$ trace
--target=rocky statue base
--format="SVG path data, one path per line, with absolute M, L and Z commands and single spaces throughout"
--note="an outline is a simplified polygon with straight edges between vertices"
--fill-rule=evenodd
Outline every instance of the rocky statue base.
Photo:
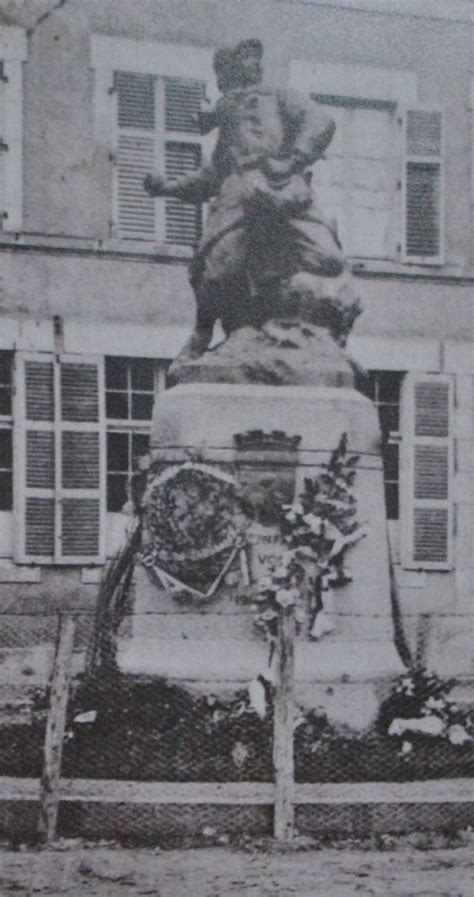
M 355 485 L 358 521 L 367 525 L 367 536 L 352 549 L 348 560 L 353 581 L 336 592 L 332 631 L 315 641 L 304 631 L 296 644 L 296 673 L 300 700 L 307 706 L 323 707 L 331 717 L 360 730 L 372 722 L 378 706 L 376 691 L 382 681 L 404 670 L 394 644 L 382 465 L 379 448 L 380 436 L 376 409 L 371 402 L 352 387 L 193 383 L 174 387 L 157 397 L 152 434 L 152 458 L 156 469 L 165 471 L 194 457 L 211 469 L 256 480 L 256 488 L 270 486 L 285 465 L 285 457 L 270 444 L 247 453 L 234 435 L 254 431 L 284 431 L 288 437 L 300 436 L 294 468 L 295 494 L 299 494 L 304 478 L 316 475 L 346 432 L 349 450 L 359 455 Z M 180 679 L 203 689 L 230 688 L 248 681 L 266 670 L 268 663 L 268 646 L 254 627 L 251 609 L 239 603 L 239 574 L 227 575 L 209 601 L 177 602 L 171 590 L 153 580 L 143 565 L 137 575 L 131 630 L 120 642 L 118 660 L 122 671 Z M 261 524 L 253 529 L 254 555 L 260 565 L 276 549 L 274 528 Z
M 349 332 L 361 309 L 351 274 L 346 270 L 338 277 L 324 278 L 301 272 L 295 275 L 277 289 L 256 296 L 251 312 L 246 305 L 243 319 L 228 335 L 226 340 L 196 358 L 187 357 L 186 350 L 174 361 L 169 372 L 172 383 L 242 383 L 276 385 L 353 386 L 364 374 L 343 350 Z
M 313 385 L 341 387 L 351 387 L 359 373 L 356 366 L 333 340 L 326 329 L 307 322 L 290 319 L 271 319 L 260 328 L 246 327 L 236 330 L 221 344 L 206 352 L 196 360 L 186 359 L 172 365 L 171 376 L 180 383 L 194 383 L 239 384 L 243 383 L 294 386 Z

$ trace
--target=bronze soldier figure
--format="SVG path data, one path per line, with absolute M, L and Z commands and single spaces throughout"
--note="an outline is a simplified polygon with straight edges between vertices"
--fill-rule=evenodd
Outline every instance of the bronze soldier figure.
M 211 340 L 215 321 L 219 318 L 227 335 L 236 328 L 247 325 L 257 326 L 285 311 L 281 304 L 281 284 L 290 282 L 293 275 L 304 272 L 323 277 L 336 277 L 344 270 L 345 262 L 335 231 L 317 207 L 310 188 L 311 174 L 309 169 L 323 154 L 335 132 L 334 122 L 315 102 L 289 90 L 275 90 L 262 83 L 262 44 L 256 38 L 216 51 L 214 62 L 218 87 L 222 94 L 214 109 L 200 116 L 202 133 L 218 128 L 217 142 L 209 165 L 176 181 L 149 174 L 143 185 L 150 195 L 180 198 L 188 202 L 212 201 L 202 237 L 190 266 L 190 279 L 196 295 L 197 309 L 195 330 L 179 358 L 196 358 L 205 352 Z

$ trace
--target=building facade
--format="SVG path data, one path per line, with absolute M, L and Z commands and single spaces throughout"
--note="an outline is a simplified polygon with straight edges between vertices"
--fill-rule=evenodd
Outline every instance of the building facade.
M 194 304 L 186 270 L 206 209 L 172 199 L 155 201 L 142 191 L 143 177 L 151 168 L 173 176 L 196 168 L 212 149 L 212 139 L 199 136 L 194 117 L 203 96 L 217 97 L 212 61 L 215 48 L 254 35 L 265 44 L 265 74 L 270 83 L 291 85 L 327 106 L 338 127 L 326 159 L 315 166 L 314 181 L 321 205 L 336 222 L 344 249 L 352 264 L 363 309 L 349 342 L 349 352 L 370 372 L 371 396 L 378 406 L 383 439 L 387 514 L 394 574 L 404 632 L 414 657 L 442 673 L 472 674 L 474 661 L 472 437 L 474 369 L 474 84 L 473 23 L 468 2 L 406 2 L 362 0 L 233 0 L 107 0 L 25 4 L 11 0 L 0 13 L 0 607 L 4 625 L 0 678 L 44 678 L 51 646 L 46 614 L 55 609 L 93 609 L 103 565 L 123 539 L 130 478 L 139 456 L 147 452 L 154 391 L 166 388 L 166 369 L 190 333 Z

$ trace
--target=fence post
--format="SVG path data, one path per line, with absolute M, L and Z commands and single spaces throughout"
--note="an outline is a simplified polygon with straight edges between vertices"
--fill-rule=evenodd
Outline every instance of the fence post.
M 275 774 L 274 831 L 275 838 L 288 841 L 292 839 L 294 830 L 294 659 L 295 620 L 292 607 L 281 609 L 278 627 L 278 643 L 277 647 L 279 671 L 279 679 L 275 694 L 274 713 L 274 730 L 273 759 Z
M 56 837 L 62 752 L 71 672 L 71 664 L 76 624 L 76 619 L 72 616 L 59 614 L 55 655 L 51 680 L 50 697 L 47 719 L 44 752 L 43 770 L 41 784 L 40 809 L 38 828 L 39 839 L 43 842 L 49 843 Z

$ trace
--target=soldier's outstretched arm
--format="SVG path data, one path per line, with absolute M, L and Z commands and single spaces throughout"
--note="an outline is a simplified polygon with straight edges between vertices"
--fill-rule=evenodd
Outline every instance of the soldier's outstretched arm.
M 145 178 L 143 185 L 146 192 L 153 196 L 170 197 L 175 197 L 188 202 L 205 202 L 212 198 L 218 191 L 221 184 L 227 173 L 227 167 L 222 142 L 219 138 L 209 163 L 199 169 L 175 180 L 165 178 L 158 174 L 149 173 Z
M 209 165 L 176 180 L 172 180 L 153 173 L 148 174 L 144 179 L 143 186 L 146 192 L 151 196 L 166 197 L 175 197 L 190 202 L 204 202 L 211 198 L 217 189 L 214 167 Z

